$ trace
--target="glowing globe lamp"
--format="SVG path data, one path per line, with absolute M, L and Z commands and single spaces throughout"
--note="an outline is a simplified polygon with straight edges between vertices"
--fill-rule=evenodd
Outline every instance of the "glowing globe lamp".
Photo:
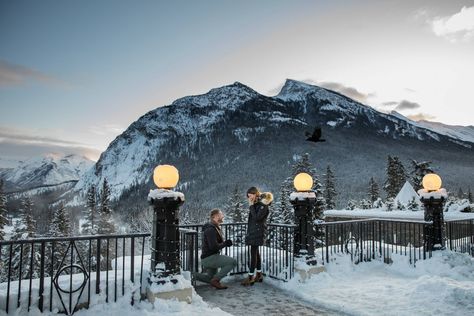
M 154 170 L 153 174 L 153 178 L 154 182 L 158 188 L 163 189 L 170 189 L 174 188 L 177 184 L 179 180 L 179 173 L 176 167 L 169 165 L 158 165 Z
M 423 186 L 426 191 L 430 192 L 439 190 L 441 188 L 442 182 L 441 178 L 436 174 L 432 173 L 425 175 L 422 181 Z
M 311 176 L 309 174 L 305 173 L 299 173 L 294 179 L 294 185 L 295 189 L 299 192 L 310 191 L 313 185 L 313 180 Z

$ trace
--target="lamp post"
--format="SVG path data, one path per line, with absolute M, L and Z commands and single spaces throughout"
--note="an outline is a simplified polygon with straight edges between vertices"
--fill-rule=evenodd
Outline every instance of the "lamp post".
M 316 195 L 314 191 L 310 191 L 313 185 L 313 179 L 308 173 L 299 173 L 294 179 L 294 186 L 297 192 L 290 193 L 290 201 L 294 208 L 297 227 L 295 231 L 294 242 L 294 254 L 297 256 L 301 256 L 306 255 L 307 264 L 316 264 L 316 260 L 314 258 L 314 225 L 312 215 L 312 213 L 316 203 Z
M 419 190 L 420 199 L 424 206 L 424 218 L 425 222 L 430 222 L 424 226 L 424 238 L 427 251 L 439 250 L 445 248 L 444 241 L 444 228 L 443 207 L 447 197 L 447 193 L 445 189 L 441 188 L 442 182 L 441 178 L 435 174 L 431 173 L 424 176 L 422 184 L 423 184 L 423 189 Z
M 189 301 L 191 290 L 183 292 L 183 288 L 188 288 L 185 286 L 178 286 L 176 290 L 168 290 L 164 291 L 158 287 L 169 282 L 175 284 L 186 281 L 180 275 L 179 230 L 179 208 L 184 202 L 184 194 L 172 190 L 177 184 L 179 180 L 179 175 L 178 171 L 174 166 L 166 165 L 159 165 L 154 170 L 153 179 L 158 189 L 151 190 L 148 196 L 148 200 L 154 210 L 153 223 L 151 253 L 151 265 L 149 281 L 149 286 L 147 290 L 148 299 L 153 302 L 156 297 L 168 298 L 175 297 L 181 300 Z M 167 286 L 167 288 L 173 289 L 173 287 Z

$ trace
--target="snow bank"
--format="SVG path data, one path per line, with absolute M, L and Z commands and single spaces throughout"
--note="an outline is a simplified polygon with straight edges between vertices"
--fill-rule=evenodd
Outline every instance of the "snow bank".
M 392 254 L 393 264 L 387 265 L 380 261 L 365 262 L 355 265 L 351 263 L 349 256 L 342 256 L 336 261 L 326 265 L 327 271 L 313 276 L 304 283 L 297 276 L 287 283 L 270 282 L 293 295 L 311 303 L 340 312 L 359 315 L 471 315 L 474 308 L 474 259 L 468 255 L 446 251 L 433 252 L 433 258 L 425 260 L 418 261 L 416 268 L 409 264 L 409 258 Z
M 152 304 L 147 301 L 139 301 L 139 297 L 134 297 L 134 305 L 131 305 L 132 296 L 129 292 L 126 296 L 119 298 L 115 303 L 99 303 L 92 306 L 88 309 L 82 309 L 73 314 L 80 316 L 90 315 L 113 316 L 129 316 L 127 315 L 139 316 L 162 315 L 162 316 L 175 315 L 231 315 L 218 308 L 211 308 L 193 289 L 193 298 L 191 304 L 174 300 L 168 300 L 158 299 Z M 48 311 L 41 313 L 36 309 L 32 309 L 28 315 L 36 316 L 57 315 L 56 311 L 52 313 Z M 19 310 L 15 315 L 21 315 L 26 314 L 26 310 Z

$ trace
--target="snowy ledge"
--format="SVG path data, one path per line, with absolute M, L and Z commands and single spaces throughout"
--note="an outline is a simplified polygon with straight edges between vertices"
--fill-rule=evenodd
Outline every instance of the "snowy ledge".
M 148 195 L 148 199 L 149 203 L 152 200 L 157 200 L 165 198 L 172 198 L 176 200 L 180 199 L 180 200 L 184 201 L 185 197 L 183 193 L 174 191 L 173 190 L 163 189 L 155 189 L 150 191 Z
M 392 219 L 396 220 L 400 219 L 411 220 L 417 220 L 424 221 L 424 211 L 402 211 L 400 210 L 388 211 L 381 209 L 369 209 L 365 210 L 359 209 L 353 210 L 328 210 L 324 211 L 324 217 L 335 217 L 352 219 L 356 218 L 365 219 L 370 219 L 368 218 L 376 219 L 380 218 L 387 219 Z M 444 220 L 455 220 L 474 219 L 474 213 L 452 212 L 444 212 Z
M 420 189 L 418 192 L 421 198 L 426 199 L 434 198 L 435 199 L 439 199 L 443 198 L 446 199 L 447 197 L 447 193 L 445 189 L 444 188 L 438 189 L 440 190 L 430 192 L 424 189 Z
M 171 292 L 172 291 L 180 290 L 192 287 L 190 280 L 185 279 L 183 275 L 179 274 L 178 275 L 174 275 L 162 278 L 157 278 L 150 275 L 150 281 L 149 290 L 153 293 Z M 159 281 L 165 281 L 165 284 L 156 283 Z M 177 283 L 173 283 L 171 280 L 175 281 Z
M 301 200 L 303 200 L 311 198 L 316 198 L 316 196 L 315 192 L 311 191 L 309 192 L 292 192 L 290 195 L 290 201 Z

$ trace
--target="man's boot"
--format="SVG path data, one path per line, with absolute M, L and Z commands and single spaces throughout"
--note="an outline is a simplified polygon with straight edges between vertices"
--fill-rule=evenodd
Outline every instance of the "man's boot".
M 227 289 L 228 287 L 220 283 L 220 280 L 217 278 L 212 278 L 210 282 L 211 285 L 217 289 Z
M 255 282 L 263 282 L 263 276 L 262 272 L 258 272 L 256 273 Z

